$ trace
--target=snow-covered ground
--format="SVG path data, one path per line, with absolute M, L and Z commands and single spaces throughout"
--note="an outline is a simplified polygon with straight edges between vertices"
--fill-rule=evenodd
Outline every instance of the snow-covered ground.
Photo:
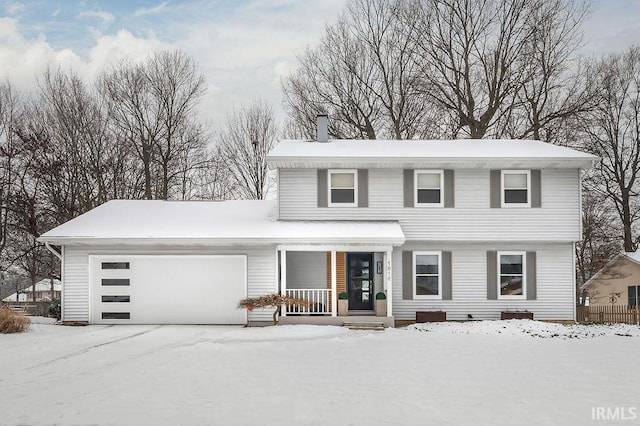
M 566 326 L 528 321 L 490 321 L 417 325 L 383 332 L 350 331 L 342 328 L 323 326 L 287 326 L 260 328 L 193 326 L 109 326 L 63 327 L 38 319 L 27 334 L 0 335 L 0 425 L 8 425 L 330 425 L 575 425 L 640 424 L 640 420 L 592 420 L 598 406 L 617 410 L 629 419 L 632 412 L 640 416 L 640 368 L 640 328 L 633 326 Z

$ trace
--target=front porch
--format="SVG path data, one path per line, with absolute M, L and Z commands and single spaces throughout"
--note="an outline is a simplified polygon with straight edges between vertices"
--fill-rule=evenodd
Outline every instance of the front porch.
M 280 294 L 308 301 L 309 307 L 282 306 L 280 324 L 311 324 L 342 325 L 354 323 L 370 323 L 374 321 L 383 323 L 385 327 L 393 327 L 391 264 L 392 246 L 346 246 L 321 247 L 311 246 L 278 246 L 279 274 L 279 288 Z M 340 301 L 343 308 L 348 305 L 348 310 L 339 309 L 339 294 L 347 295 L 348 299 Z M 376 295 L 381 293 L 387 297 L 382 300 L 376 300 Z

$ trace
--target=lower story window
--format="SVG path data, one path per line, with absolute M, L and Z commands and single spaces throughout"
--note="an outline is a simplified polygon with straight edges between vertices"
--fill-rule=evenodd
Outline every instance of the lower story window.
M 524 272 L 525 270 L 525 252 L 498 252 L 499 285 L 498 294 L 500 298 L 524 298 L 526 281 Z
M 638 307 L 640 304 L 640 285 L 638 286 L 629 286 L 628 289 L 628 305 L 632 307 Z
M 414 252 L 414 298 L 426 298 L 441 299 L 441 252 Z

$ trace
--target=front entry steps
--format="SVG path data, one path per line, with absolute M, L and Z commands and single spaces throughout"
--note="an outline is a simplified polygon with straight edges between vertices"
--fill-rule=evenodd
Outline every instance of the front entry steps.
M 356 329 L 373 329 L 377 330 L 381 324 L 383 328 L 393 328 L 395 325 L 395 321 L 393 316 L 382 317 L 368 316 L 338 316 L 334 317 L 328 316 L 313 316 L 289 316 L 281 317 L 278 322 L 279 325 L 305 324 L 312 325 L 323 325 L 342 326 L 353 325 L 353 327 L 362 327 Z M 370 323 L 374 328 L 366 328 Z
M 343 326 L 351 330 L 367 330 L 380 331 L 384 331 L 385 328 L 383 322 L 378 321 L 356 322 L 349 322 L 345 321 Z

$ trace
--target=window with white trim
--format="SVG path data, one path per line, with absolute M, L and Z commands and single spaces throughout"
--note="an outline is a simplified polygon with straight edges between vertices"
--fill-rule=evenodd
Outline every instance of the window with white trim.
M 415 206 L 430 206 L 439 207 L 443 206 L 443 200 L 444 174 L 442 170 L 416 170 L 414 175 L 415 199 Z
M 503 207 L 517 206 L 528 207 L 531 205 L 531 177 L 530 170 L 502 170 L 502 191 L 501 195 Z
M 329 170 L 328 173 L 328 206 L 357 206 L 357 170 Z
M 497 261 L 498 259 L 498 299 L 526 299 L 526 252 L 498 252 Z
M 422 298 L 427 299 L 442 299 L 442 287 L 441 252 L 413 252 L 413 264 L 414 268 L 413 273 L 414 280 L 413 284 L 414 298 L 418 299 Z

